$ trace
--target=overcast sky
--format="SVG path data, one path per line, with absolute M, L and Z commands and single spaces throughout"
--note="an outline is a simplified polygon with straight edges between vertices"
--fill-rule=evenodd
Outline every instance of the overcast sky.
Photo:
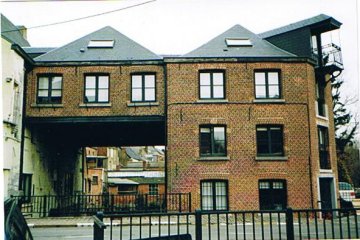
M 106 26 L 111 26 L 157 54 L 182 54 L 190 51 L 238 23 L 256 34 L 324 13 L 343 23 L 340 33 L 332 36 L 336 41 L 340 38 L 345 69 L 343 76 L 345 83 L 343 89 L 344 96 L 359 98 L 358 26 L 357 13 L 358 6 L 355 0 L 234 0 L 158 0 L 136 7 L 74 22 L 46 27 L 30 29 L 31 27 L 46 24 L 59 22 L 114 10 L 149 1 L 150 0 L 125 0 L 121 1 L 67 1 L 29 2 L 1 2 L 1 12 L 15 24 L 28 26 L 28 40 L 32 46 L 43 47 L 58 47 L 94 31 Z M 357 105 L 348 106 L 354 110 L 360 109 L 359 100 Z

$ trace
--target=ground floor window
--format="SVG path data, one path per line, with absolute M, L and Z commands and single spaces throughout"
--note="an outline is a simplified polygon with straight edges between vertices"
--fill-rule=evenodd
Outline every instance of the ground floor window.
M 149 195 L 158 195 L 158 184 L 149 184 Z
M 201 181 L 201 206 L 202 210 L 228 210 L 228 182 L 224 180 L 203 180 L 205 181 Z
M 284 180 L 259 180 L 259 195 L 260 209 L 263 210 L 278 210 L 285 209 L 287 205 L 287 194 L 286 181 Z
M 22 187 L 24 194 L 24 202 L 30 202 L 31 200 L 32 181 L 32 174 L 23 174 L 22 179 Z

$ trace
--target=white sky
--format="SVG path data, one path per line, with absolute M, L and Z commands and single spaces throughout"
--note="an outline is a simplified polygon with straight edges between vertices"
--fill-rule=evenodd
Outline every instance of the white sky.
M 345 83 L 343 87 L 343 96 L 355 97 L 359 100 L 358 22 L 357 17 L 358 13 L 356 0 L 229 0 L 159 0 L 133 8 L 79 21 L 44 28 L 28 29 L 28 40 L 32 46 L 51 47 L 58 47 L 108 25 L 113 27 L 119 31 L 157 54 L 182 54 L 190 51 L 238 23 L 256 34 L 317 15 L 321 13 L 331 16 L 343 23 L 340 33 L 341 44 L 345 69 L 343 76 Z M 1 12 L 15 24 L 30 27 L 72 19 L 108 11 L 148 1 L 149 0 L 125 0 L 121 1 L 63 1 L 37 2 L 1 2 Z M 351 105 L 352 110 L 359 112 L 360 106 Z

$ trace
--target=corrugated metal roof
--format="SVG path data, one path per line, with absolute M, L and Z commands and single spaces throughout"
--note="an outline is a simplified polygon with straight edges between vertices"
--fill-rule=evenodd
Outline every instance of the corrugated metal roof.
M 141 60 L 160 60 L 162 58 L 119 32 L 111 27 L 108 26 L 89 34 L 66 45 L 55 49 L 34 59 L 37 62 L 81 62 L 118 61 Z M 114 47 L 98 48 L 88 48 L 88 45 L 91 40 L 114 40 Z
M 165 177 L 165 175 L 164 171 L 108 171 L 108 175 L 109 179 L 111 177 Z
M 29 42 L 24 38 L 18 28 L 8 19 L 2 14 L 1 15 L 1 36 L 8 41 L 13 44 L 16 44 L 22 47 L 29 46 L 30 46 Z
M 296 56 L 279 48 L 262 39 L 255 34 L 240 25 L 236 25 L 231 28 L 198 48 L 182 56 L 184 58 L 212 58 L 216 57 L 221 58 L 228 58 L 251 57 L 293 57 Z M 237 46 L 231 47 L 226 45 L 226 39 L 231 38 L 249 39 L 253 46 Z
M 324 14 L 321 14 L 314 17 L 313 17 L 300 21 L 281 27 L 275 29 L 259 34 L 260 37 L 265 38 L 266 38 L 277 35 L 287 32 L 306 27 L 328 20 L 333 20 L 337 22 L 337 23 L 341 25 L 342 24 L 331 17 Z
M 139 183 L 135 181 L 129 179 L 123 178 L 108 178 L 108 182 L 109 184 L 124 185 L 139 185 Z

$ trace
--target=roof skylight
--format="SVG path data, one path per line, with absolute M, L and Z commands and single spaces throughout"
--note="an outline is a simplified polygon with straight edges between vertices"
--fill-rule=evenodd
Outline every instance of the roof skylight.
M 88 44 L 88 48 L 113 48 L 114 44 L 114 40 L 90 40 Z
M 252 44 L 250 40 L 251 39 L 245 38 L 226 38 L 226 43 L 228 47 L 235 47 L 248 46 L 252 46 Z

